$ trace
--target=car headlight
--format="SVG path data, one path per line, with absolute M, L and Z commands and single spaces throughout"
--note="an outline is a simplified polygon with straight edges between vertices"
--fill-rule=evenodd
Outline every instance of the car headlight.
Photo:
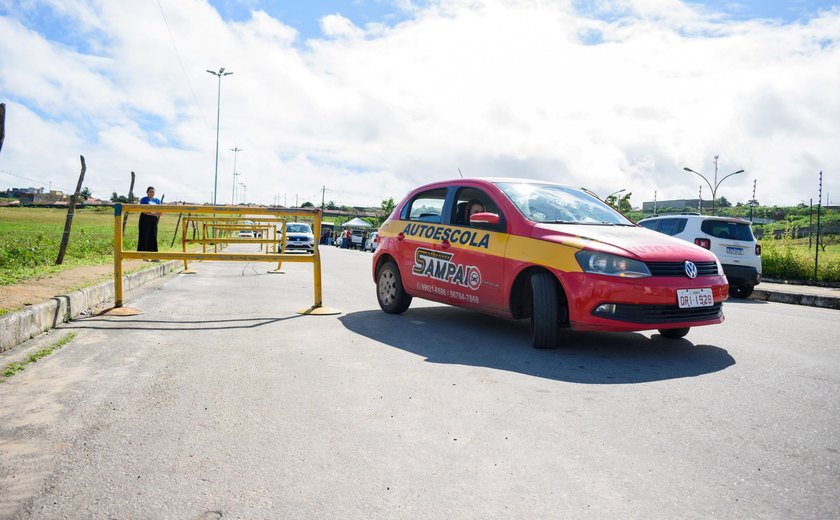
M 592 251 L 580 251 L 576 253 L 576 258 L 583 271 L 588 273 L 630 278 L 639 278 L 651 276 L 650 272 L 644 263 L 636 260 L 616 255 Z

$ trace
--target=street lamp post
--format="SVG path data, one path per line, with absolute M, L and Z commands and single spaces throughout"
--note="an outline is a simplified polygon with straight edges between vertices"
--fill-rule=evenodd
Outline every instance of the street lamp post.
M 231 204 L 235 206 L 236 186 L 236 179 L 239 174 L 237 173 L 236 166 L 237 153 L 244 150 L 237 147 L 228 150 L 235 152 L 234 153 L 233 181 L 232 196 Z
M 697 174 L 699 176 L 705 181 L 710 188 L 712 193 L 712 215 L 716 215 L 715 206 L 717 189 L 723 181 L 730 177 L 744 172 L 744 169 L 728 174 L 719 181 L 717 180 L 718 174 L 718 162 L 719 155 L 714 156 L 715 173 L 714 176 L 714 185 L 703 175 L 687 167 L 682 168 L 686 171 Z
M 218 178 L 218 168 L 219 146 L 220 107 L 220 97 L 221 77 L 233 74 L 232 72 L 225 72 L 225 68 L 223 67 L 217 72 L 208 69 L 207 72 L 218 77 L 217 106 L 217 116 L 216 139 L 215 170 L 214 179 L 213 204 L 215 206 L 217 202 Z

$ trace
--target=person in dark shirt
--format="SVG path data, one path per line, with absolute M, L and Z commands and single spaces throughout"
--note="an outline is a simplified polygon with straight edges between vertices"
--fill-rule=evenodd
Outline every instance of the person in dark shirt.
M 160 212 L 141 212 L 139 219 L 139 226 L 138 251 L 158 252 L 157 237 L 158 220 L 160 216 Z M 161 201 L 155 197 L 155 188 L 151 186 L 146 190 L 147 196 L 140 199 L 140 204 L 157 205 L 161 204 Z

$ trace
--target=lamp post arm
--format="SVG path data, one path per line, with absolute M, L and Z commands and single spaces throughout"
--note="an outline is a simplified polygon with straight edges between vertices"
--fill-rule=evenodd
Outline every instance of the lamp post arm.
M 717 188 L 725 179 L 726 179 L 730 177 L 744 172 L 744 170 L 740 170 L 727 175 L 721 179 L 720 180 L 715 187 L 715 192 Z
M 695 171 L 688 168 L 684 168 L 685 171 L 688 171 L 695 174 L 699 176 L 706 182 L 710 189 L 713 193 L 716 191 L 716 187 L 713 187 L 711 183 L 701 174 Z

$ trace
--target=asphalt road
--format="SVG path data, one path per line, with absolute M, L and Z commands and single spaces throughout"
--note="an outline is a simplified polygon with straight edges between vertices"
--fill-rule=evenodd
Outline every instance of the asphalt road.
M 306 264 L 285 264 L 286 275 L 266 274 L 269 264 L 196 263 L 197 275 L 171 275 L 152 286 L 127 294 L 126 305 L 145 311 L 140 317 L 93 317 L 74 321 L 23 348 L 43 346 L 72 331 L 78 336 L 63 349 L 0 384 L 0 518 L 206 519 L 231 518 L 839 518 L 840 509 L 840 311 L 751 301 L 727 302 L 725 324 L 692 330 L 684 340 L 667 340 L 655 334 L 567 333 L 565 348 L 540 352 L 529 347 L 528 325 L 416 300 L 404 316 L 385 315 L 377 306 L 370 271 L 371 254 L 324 248 L 324 304 L 342 310 L 338 316 L 302 316 L 294 312 L 312 304 L 312 267 Z

